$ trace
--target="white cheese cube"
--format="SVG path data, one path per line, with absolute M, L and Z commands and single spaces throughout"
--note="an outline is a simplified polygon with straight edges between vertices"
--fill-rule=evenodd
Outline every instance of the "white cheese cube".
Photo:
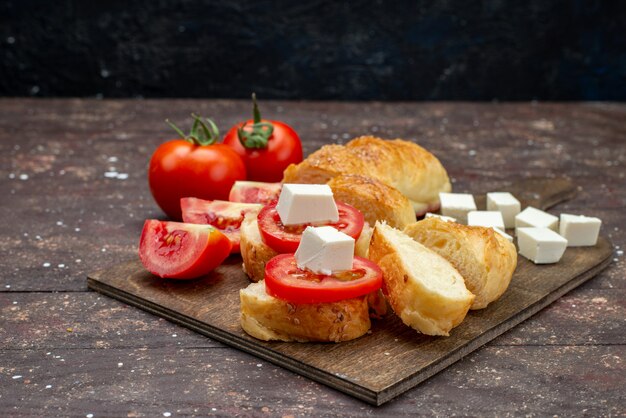
M 592 246 L 596 245 L 601 225 L 601 219 L 594 217 L 589 217 L 581 215 L 561 214 L 560 217 L 560 235 L 567 239 L 569 247 L 584 246 Z
M 550 228 L 556 232 L 558 229 L 558 217 L 530 206 L 520 212 L 515 218 L 515 229 L 523 227 Z
M 469 194 L 453 193 L 448 193 L 440 192 L 439 194 L 441 206 L 440 211 L 442 215 L 458 219 L 461 223 L 467 223 L 467 212 L 474 211 L 477 209 L 473 195 Z
M 505 192 L 492 192 L 487 194 L 487 211 L 498 211 L 502 213 L 504 224 L 506 228 L 515 228 L 515 216 L 521 211 L 521 205 L 518 199 L 515 198 L 511 193 Z
M 438 218 L 444 221 L 451 222 L 457 222 L 457 220 L 455 218 L 447 216 L 445 216 L 433 213 L 426 213 L 425 216 L 425 218 Z
M 312 184 L 284 184 L 282 188 L 276 208 L 282 223 L 285 225 L 293 225 L 317 222 L 337 222 L 339 218 L 338 210 L 334 200 L 332 190 L 328 185 Z
M 557 263 L 561 258 L 567 246 L 567 240 L 554 231 L 547 228 L 525 227 L 517 228 L 517 241 L 520 254 L 537 264 Z
M 513 242 L 513 237 L 502 230 L 498 228 L 493 228 L 494 232 L 495 231 L 504 237 L 511 242 Z
M 352 269 L 355 241 L 352 237 L 329 226 L 317 227 L 312 227 L 308 226 L 303 233 L 302 238 L 295 255 L 297 266 L 302 269 L 307 269 L 317 274 L 329 275 L 335 272 L 348 270 Z
M 501 230 L 505 229 L 504 221 L 501 212 L 497 211 L 472 211 L 468 213 L 468 225 L 473 226 L 477 226 L 490 227 L 495 229 L 498 228 Z

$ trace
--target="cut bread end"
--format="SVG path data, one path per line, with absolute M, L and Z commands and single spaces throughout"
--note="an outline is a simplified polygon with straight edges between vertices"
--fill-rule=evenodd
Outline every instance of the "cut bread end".
M 387 298 L 392 308 L 405 324 L 427 335 L 449 335 L 449 331 L 464 319 L 474 299 L 474 295 L 466 289 L 462 276 L 447 260 L 414 240 L 402 232 L 383 223 L 377 222 L 375 226 L 369 249 L 369 258 L 380 266 L 383 271 L 384 286 Z
M 476 297 L 470 309 L 481 309 L 499 298 L 506 290 L 510 282 L 517 263 L 517 255 L 514 245 L 491 228 L 475 226 L 468 226 L 452 222 L 447 222 L 437 218 L 428 218 L 407 226 L 403 231 L 412 238 L 447 259 L 460 273 L 464 279 L 467 287 Z

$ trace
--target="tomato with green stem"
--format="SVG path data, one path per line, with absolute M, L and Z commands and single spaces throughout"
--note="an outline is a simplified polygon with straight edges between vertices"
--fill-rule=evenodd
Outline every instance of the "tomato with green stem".
M 253 119 L 237 124 L 230 129 L 224 138 L 224 144 L 229 146 L 244 160 L 248 176 L 248 180 L 264 182 L 280 182 L 283 177 L 283 172 L 288 165 L 300 163 L 303 158 L 302 145 L 299 137 L 293 128 L 281 121 L 262 119 L 258 107 L 255 94 L 253 94 Z
M 231 189 L 236 180 L 246 180 L 246 171 L 244 163 L 237 153 L 229 146 L 218 143 L 219 133 L 216 125 L 209 119 L 202 120 L 199 116 L 191 115 L 195 118 L 190 134 L 185 134 L 177 127 L 168 121 L 165 121 L 180 135 L 180 139 L 169 141 L 159 146 L 151 157 L 148 176 L 150 189 L 155 201 L 172 220 L 181 220 L 180 199 L 184 197 L 194 197 L 209 200 L 227 200 Z

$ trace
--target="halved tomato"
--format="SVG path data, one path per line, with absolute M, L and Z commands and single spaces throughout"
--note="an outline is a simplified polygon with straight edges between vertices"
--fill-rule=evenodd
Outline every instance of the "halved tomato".
M 226 236 L 210 225 L 197 225 L 175 222 L 170 222 L 155 220 L 146 220 L 143 229 L 139 245 L 139 256 L 145 268 L 153 274 L 163 278 L 186 279 L 196 278 L 207 274 L 221 264 L 230 253 L 231 244 Z
M 226 235 L 232 244 L 231 253 L 240 253 L 240 228 L 245 215 L 251 212 L 257 213 L 263 208 L 261 204 L 238 203 L 218 200 L 205 200 L 189 197 L 187 198 L 181 198 L 180 203 L 184 222 L 195 224 L 207 224 L 213 226 Z
M 275 297 L 295 303 L 309 304 L 314 303 L 329 303 L 365 295 L 378 290 L 382 284 L 382 271 L 376 264 L 369 260 L 359 257 L 354 257 L 352 269 L 330 275 L 320 275 L 307 270 L 298 268 L 293 254 L 280 254 L 269 261 L 265 268 L 265 283 L 267 293 Z
M 355 208 L 345 203 L 336 202 L 339 214 L 339 220 L 335 223 L 311 223 L 288 226 L 283 225 L 276 209 L 276 201 L 262 208 L 257 217 L 260 232 L 264 242 L 273 249 L 280 253 L 295 253 L 300 242 L 303 231 L 309 226 L 319 226 L 326 225 L 331 226 L 344 233 L 350 236 L 357 240 L 363 228 L 364 222 L 364 217 L 362 213 Z
M 278 199 L 282 188 L 282 183 L 273 183 L 249 181 L 236 181 L 231 188 L 229 196 L 229 201 L 234 202 L 267 204 Z

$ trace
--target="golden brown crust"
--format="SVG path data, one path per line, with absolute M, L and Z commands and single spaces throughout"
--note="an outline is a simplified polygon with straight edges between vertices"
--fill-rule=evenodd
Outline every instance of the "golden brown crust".
M 452 328 L 460 324 L 465 317 L 474 298 L 472 294 L 466 289 L 461 276 L 448 261 L 427 248 L 412 240 L 404 234 L 383 224 L 377 223 L 370 244 L 370 259 L 378 264 L 383 272 L 385 295 L 393 310 L 405 324 L 427 335 L 440 335 L 447 336 Z M 411 241 L 411 245 L 407 245 L 407 241 Z
M 250 284 L 247 288 L 240 291 L 241 311 L 241 327 L 251 336 L 266 341 L 272 340 L 305 342 L 309 341 L 328 342 L 338 342 L 351 340 L 366 334 L 371 325 L 368 312 L 367 296 L 344 300 L 339 302 L 316 304 L 295 304 L 267 295 L 264 282 L 256 283 Z
M 249 276 L 250 280 L 256 282 L 263 280 L 265 272 L 265 265 L 269 260 L 279 254 L 263 242 L 258 228 L 257 217 L 257 213 L 253 214 L 246 214 L 241 226 L 240 246 L 244 272 Z
M 360 175 L 345 174 L 333 177 L 328 183 L 332 190 L 335 199 L 353 206 L 363 213 L 366 221 L 373 226 L 377 220 L 384 221 L 396 228 L 402 228 L 416 220 L 415 213 L 411 204 L 407 198 L 396 189 L 376 179 Z
M 414 239 L 447 259 L 464 277 L 467 287 L 476 297 L 470 309 L 481 309 L 499 298 L 507 289 L 517 264 L 517 253 L 514 245 L 505 238 L 490 228 L 474 226 L 468 226 L 452 222 L 443 221 L 437 218 L 428 218 L 405 227 L 405 232 Z
M 285 170 L 283 183 L 324 183 L 341 174 L 355 174 L 374 178 L 398 190 L 409 199 L 416 212 L 422 213 L 439 205 L 439 192 L 446 192 L 452 190 L 446 171 L 436 157 L 415 143 L 398 139 L 394 140 L 386 140 L 369 136 L 364 136 L 352 140 L 344 146 L 334 144 L 324 146 L 297 165 L 291 165 Z

